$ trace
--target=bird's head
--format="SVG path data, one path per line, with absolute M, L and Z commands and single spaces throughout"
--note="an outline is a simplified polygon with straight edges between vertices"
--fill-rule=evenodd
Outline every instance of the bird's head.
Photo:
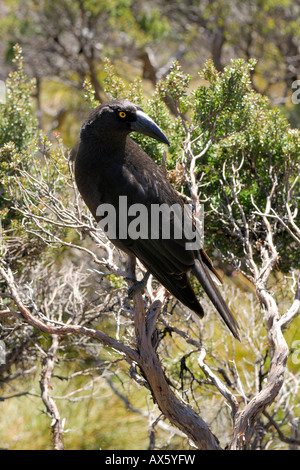
M 116 138 L 127 135 L 132 132 L 138 132 L 169 145 L 169 141 L 162 131 L 152 119 L 139 107 L 127 100 L 113 100 L 95 108 L 91 112 L 88 118 L 81 128 L 81 138 L 84 138 L 85 135 L 97 137 L 97 136 L 102 137 L 105 135 L 109 135 Z

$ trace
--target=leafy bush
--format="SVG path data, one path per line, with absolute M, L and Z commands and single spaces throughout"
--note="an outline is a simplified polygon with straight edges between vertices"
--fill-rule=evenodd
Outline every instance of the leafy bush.
M 23 69 L 23 61 L 21 49 L 17 44 L 14 48 L 15 55 L 13 61 L 16 65 L 16 70 L 10 73 L 6 81 L 6 103 L 0 103 L 0 213 L 3 226 L 7 228 L 12 218 L 16 217 L 16 214 L 10 210 L 11 200 L 5 190 L 5 188 L 9 183 L 11 177 L 19 167 L 29 168 L 30 164 L 37 153 L 38 149 L 38 137 L 39 135 L 38 122 L 34 115 L 31 96 L 35 86 L 35 81 L 27 79 Z

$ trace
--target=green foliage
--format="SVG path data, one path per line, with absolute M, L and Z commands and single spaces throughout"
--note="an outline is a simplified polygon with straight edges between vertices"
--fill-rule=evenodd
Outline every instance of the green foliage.
M 33 115 L 31 96 L 35 86 L 35 80 L 29 80 L 24 73 L 23 66 L 22 50 L 17 44 L 14 48 L 15 55 L 13 61 L 17 67 L 16 71 L 10 73 L 6 82 L 6 103 L 0 105 L 1 116 L 0 117 L 0 147 L 13 142 L 17 152 L 21 152 L 35 144 L 38 124 L 36 119 Z
M 38 238 L 30 233 L 35 224 L 29 220 L 25 223 L 21 214 L 15 207 L 28 208 L 28 202 L 24 196 L 23 187 L 29 192 L 31 199 L 30 211 L 34 214 L 45 214 L 44 202 L 50 194 L 59 193 L 62 202 L 68 196 L 67 185 L 64 177 L 66 170 L 66 161 L 63 156 L 65 151 L 59 136 L 55 145 L 41 132 L 38 126 L 38 121 L 35 117 L 32 100 L 32 93 L 34 89 L 34 80 L 29 80 L 24 71 L 22 52 L 21 47 L 17 44 L 14 48 L 14 57 L 13 61 L 16 65 L 16 70 L 10 73 L 6 81 L 6 102 L 1 104 L 0 127 L 0 210 L 2 228 L 18 239 L 19 257 L 26 257 L 29 251 L 33 260 L 33 254 L 37 254 L 46 247 Z M 67 236 L 67 231 L 60 227 L 59 231 Z M 24 171 L 28 171 L 33 179 L 28 178 Z M 35 181 L 41 181 L 39 189 Z M 52 163 L 48 165 L 47 156 Z M 46 228 L 53 229 L 51 224 Z M 19 268 L 23 267 L 20 262 Z
M 90 107 L 94 108 L 100 105 L 100 103 L 95 97 L 95 91 L 91 83 L 88 79 L 84 79 L 86 80 L 83 83 L 84 92 L 84 96 L 87 102 Z
M 273 212 L 282 215 L 287 197 L 287 189 L 291 186 L 299 171 L 300 157 L 300 140 L 299 131 L 290 129 L 286 120 L 277 109 L 271 107 L 267 99 L 253 91 L 250 78 L 250 73 L 254 66 L 254 62 L 245 63 L 241 60 L 236 60 L 221 73 L 217 72 L 212 62 L 208 62 L 201 73 L 201 78 L 207 82 L 191 93 L 187 100 L 185 88 L 179 94 L 175 82 L 165 81 L 166 92 L 174 96 L 179 103 L 183 103 L 181 111 L 188 109 L 191 116 L 190 129 L 193 143 L 192 150 L 194 155 L 199 155 L 211 140 L 207 150 L 197 161 L 196 170 L 206 184 L 205 195 L 209 200 L 206 206 L 206 243 L 214 242 L 224 254 L 232 249 L 237 257 L 243 257 L 243 248 L 235 236 L 225 235 L 224 228 L 233 232 L 233 228 L 228 220 L 228 225 L 223 221 L 231 215 L 225 209 L 231 205 L 233 218 L 237 221 L 241 216 L 232 187 L 233 171 L 238 171 L 240 189 L 239 196 L 247 222 L 250 226 L 255 212 L 253 201 L 263 212 L 276 180 L 276 189 L 271 200 Z M 300 266 L 297 245 L 290 243 L 288 233 L 271 220 L 273 225 L 276 244 L 281 254 L 281 269 L 289 269 L 292 264 L 295 268 Z M 291 207 L 299 210 L 299 197 L 294 197 L 291 203 Z M 258 236 L 257 226 L 253 233 L 253 237 L 258 237 L 257 241 L 263 241 L 265 235 L 263 232 Z M 299 196 L 299 181 L 295 189 L 295 194 Z M 209 210 L 211 206 L 218 208 L 217 212 Z M 220 220 L 220 210 L 224 217 Z
M 184 112 L 188 109 L 189 105 L 189 101 L 187 97 L 187 93 L 192 77 L 184 73 L 183 72 L 178 62 L 175 61 L 168 75 L 165 80 L 160 81 L 157 87 L 159 93 L 162 98 L 166 98 L 168 95 L 172 99 L 178 108 L 179 112 Z
M 281 215 L 287 199 L 287 188 L 291 186 L 299 171 L 300 153 L 300 140 L 298 131 L 290 129 L 287 122 L 277 109 L 271 108 L 267 100 L 253 91 L 250 86 L 249 67 L 235 60 L 231 68 L 226 68 L 221 77 L 205 76 L 209 83 L 208 87 L 200 87 L 195 94 L 195 119 L 198 125 L 196 136 L 201 135 L 205 137 L 198 140 L 198 151 L 205 146 L 205 142 L 213 135 L 213 142 L 203 159 L 198 161 L 198 172 L 204 172 L 209 185 L 208 190 L 213 206 L 220 207 L 230 204 L 233 209 L 233 216 L 238 220 L 240 211 L 231 188 L 231 180 L 235 174 L 233 168 L 240 168 L 238 173 L 240 188 L 239 198 L 249 225 L 255 211 L 252 200 L 263 213 L 267 202 L 267 196 L 271 194 L 273 185 L 277 181 L 276 190 L 272 197 L 272 211 Z M 277 225 L 275 220 L 273 224 L 276 244 L 281 254 L 281 269 L 289 269 L 291 265 L 299 268 L 298 246 L 289 243 L 289 234 Z M 216 244 L 225 252 L 234 240 L 224 236 L 219 218 L 212 212 L 206 217 L 206 224 L 212 233 Z M 294 198 L 291 204 L 293 208 L 299 208 L 299 200 Z M 226 177 L 227 185 L 219 186 L 222 175 Z M 265 235 L 261 232 L 259 239 L 263 241 Z M 253 236 L 257 238 L 257 230 L 253 230 Z M 296 194 L 299 193 L 299 185 L 296 185 Z M 238 250 L 234 254 L 242 256 Z
M 16 65 L 16 70 L 10 73 L 6 81 L 6 102 L 0 105 L 0 196 L 0 212 L 3 226 L 6 227 L 16 215 L 9 207 L 11 200 L 5 190 L 5 188 L 15 171 L 22 166 L 26 169 L 38 151 L 38 137 L 39 133 L 37 120 L 34 116 L 31 97 L 35 84 L 34 80 L 29 80 L 24 73 L 23 65 L 22 50 L 17 44 L 14 48 L 15 55 L 13 61 Z
M 131 101 L 137 105 L 142 105 L 143 101 L 143 93 L 141 87 L 142 83 L 140 78 L 137 78 L 131 83 L 126 82 L 122 79 L 115 73 L 115 68 L 107 57 L 104 62 L 105 68 L 105 79 L 104 77 L 105 92 L 109 99 L 117 99 L 122 97 Z
M 144 33 L 147 41 L 151 40 L 154 41 L 163 40 L 169 32 L 171 27 L 168 21 L 166 16 L 162 15 L 162 11 L 154 6 L 150 9 L 142 9 L 140 13 L 136 19 L 137 23 L 141 29 Z
M 208 61 L 200 73 L 200 77 L 204 83 L 191 92 L 190 88 L 191 77 L 183 72 L 177 61 L 166 78 L 158 83 L 153 98 L 147 101 L 143 100 L 139 89 L 125 83 L 117 76 L 111 64 L 107 69 L 106 90 L 113 98 L 127 98 L 140 104 L 162 128 L 171 142 L 168 158 L 168 170 L 174 169 L 179 162 L 189 161 L 191 157 L 187 152 L 186 142 L 188 137 L 192 154 L 197 157 L 195 169 L 197 176 L 205 185 L 205 190 L 200 195 L 203 199 L 207 198 L 205 223 L 206 229 L 206 244 L 214 243 L 224 255 L 230 251 L 243 263 L 244 255 L 244 247 L 230 220 L 230 216 L 237 220 L 241 218 L 239 205 L 232 187 L 232 179 L 238 174 L 240 188 L 238 196 L 250 231 L 254 248 L 259 256 L 259 246 L 266 236 L 263 229 L 258 228 L 260 216 L 254 214 L 257 208 L 264 213 L 268 196 L 272 193 L 271 202 L 274 213 L 285 218 L 284 211 L 288 191 L 299 172 L 300 156 L 300 140 L 299 131 L 290 129 L 287 121 L 276 108 L 271 107 L 267 98 L 255 92 L 252 87 L 251 74 L 255 66 L 255 61 L 234 60 L 222 73 L 217 71 L 212 62 Z M 287 270 L 292 266 L 296 268 L 300 266 L 297 244 L 290 243 L 290 234 L 274 219 L 270 219 L 274 232 L 275 243 L 281 255 L 281 270 Z M 160 162 L 164 148 L 156 142 L 139 135 L 132 135 L 134 139 L 141 144 L 152 157 Z M 299 209 L 299 180 L 295 185 L 291 206 L 291 210 Z M 172 119 L 165 103 L 167 97 L 175 104 L 176 115 Z M 185 183 L 182 189 L 189 196 L 188 187 Z M 247 230 L 242 223 L 239 231 Z M 272 192 L 274 183 L 277 189 Z M 228 212 L 229 205 L 232 213 Z

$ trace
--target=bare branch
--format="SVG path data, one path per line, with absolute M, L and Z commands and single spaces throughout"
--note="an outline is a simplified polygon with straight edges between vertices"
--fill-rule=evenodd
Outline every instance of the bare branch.
M 2 263 L 2 267 L 0 264 L 0 275 L 4 280 L 9 288 L 13 297 L 14 301 L 22 316 L 28 323 L 42 331 L 49 334 L 66 335 L 74 334 L 77 335 L 82 335 L 93 338 L 110 347 L 122 354 L 131 361 L 138 362 L 138 355 L 135 351 L 99 330 L 81 325 L 72 325 L 70 324 L 62 326 L 56 326 L 50 325 L 34 316 L 24 304 L 21 299 L 11 271 L 9 267 L 4 268 Z
M 227 401 L 231 407 L 232 413 L 231 411 L 233 421 L 235 420 L 235 416 L 239 409 L 239 405 L 237 400 L 231 392 L 219 378 L 212 371 L 205 363 L 204 360 L 206 353 L 205 349 L 202 348 L 198 357 L 198 362 L 200 367 L 208 378 L 210 379 Z
M 153 346 L 151 330 L 149 331 L 147 327 L 147 317 L 150 315 L 145 310 L 144 302 L 141 294 L 137 293 L 134 297 L 135 323 L 137 346 L 140 355 L 138 363 L 149 385 L 154 398 L 163 414 L 168 418 L 171 423 L 177 427 L 189 437 L 199 449 L 220 449 L 218 441 L 209 429 L 206 423 L 189 407 L 183 404 L 175 395 L 168 384 L 168 380 L 162 368 L 161 363 Z M 158 301 L 153 305 L 155 310 L 159 308 L 162 302 Z
M 55 365 L 56 355 L 58 350 L 59 344 L 59 340 L 57 336 L 52 336 L 52 344 L 48 351 L 45 359 L 44 360 L 43 367 L 41 373 L 40 385 L 41 391 L 41 396 L 47 410 L 47 413 L 51 419 L 51 426 L 53 434 L 53 441 L 55 450 L 64 450 L 63 441 L 63 423 L 57 406 L 54 400 L 50 395 L 51 385 L 51 379 L 53 371 Z

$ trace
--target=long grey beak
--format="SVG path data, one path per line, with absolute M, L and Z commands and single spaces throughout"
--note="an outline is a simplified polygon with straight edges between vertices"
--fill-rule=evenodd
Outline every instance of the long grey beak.
M 143 112 L 137 109 L 136 114 L 137 120 L 131 123 L 131 129 L 153 138 L 168 145 L 170 145 L 167 138 L 161 130 L 152 119 Z

